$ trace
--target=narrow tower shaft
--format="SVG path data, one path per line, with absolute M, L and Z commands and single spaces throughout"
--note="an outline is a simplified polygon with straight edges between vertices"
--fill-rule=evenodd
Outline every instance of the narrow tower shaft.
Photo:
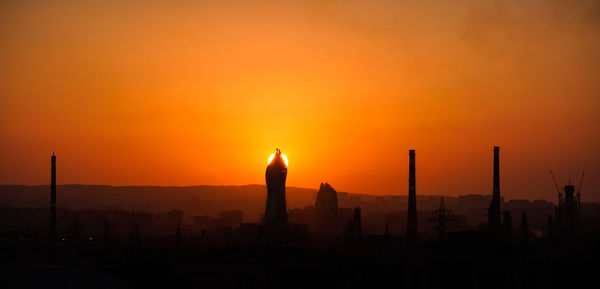
M 501 225 L 500 190 L 499 167 L 499 147 L 495 145 L 494 150 L 493 188 L 492 200 L 489 207 L 488 212 L 488 228 L 491 235 L 498 238 L 501 234 Z
M 267 202 L 266 204 L 264 224 L 268 230 L 277 231 L 281 231 L 287 229 L 287 214 L 285 192 L 285 185 L 287 174 L 287 166 L 283 158 L 280 150 L 276 150 L 276 154 L 267 167 L 266 173 L 267 195 Z
M 493 198 L 494 200 L 498 200 L 498 204 L 499 206 L 500 194 L 500 186 L 499 165 L 499 147 L 495 145 L 494 150 L 494 161 L 493 182 Z
M 51 157 L 51 185 L 50 208 L 49 234 L 50 241 L 52 242 L 56 241 L 57 237 L 57 232 L 56 209 L 56 157 L 53 152 L 53 154 Z
M 408 205 L 407 228 L 407 239 L 410 241 L 416 241 L 418 237 L 417 217 L 416 196 L 416 189 L 415 166 L 415 150 L 409 150 L 409 188 Z

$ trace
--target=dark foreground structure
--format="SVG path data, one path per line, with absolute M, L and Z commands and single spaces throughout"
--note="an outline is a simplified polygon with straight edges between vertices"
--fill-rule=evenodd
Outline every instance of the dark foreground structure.
M 515 218 L 521 218 L 520 226 L 514 229 L 510 211 L 503 211 L 504 222 L 500 222 L 499 167 L 498 149 L 494 148 L 494 185 L 487 225 L 484 219 L 479 229 L 449 230 L 458 219 L 447 207 L 443 197 L 423 222 L 434 224 L 434 233 L 428 237 L 417 223 L 417 206 L 414 150 L 409 152 L 409 197 L 407 214 L 388 214 L 386 218 L 366 218 L 362 207 L 339 207 L 338 195 L 328 183 L 322 184 L 315 201 L 315 207 L 287 210 L 285 198 L 287 166 L 279 149 L 266 170 L 267 201 L 263 223 L 243 223 L 241 210 L 222 211 L 217 219 L 194 216 L 194 226 L 201 226 L 200 230 L 182 226 L 183 210 L 174 210 L 155 216 L 151 213 L 62 209 L 56 202 L 56 157 L 51 157 L 50 226 L 46 219 L 42 228 L 29 226 L 23 219 L 35 219 L 48 216 L 46 207 L 42 210 L 13 208 L 0 208 L 0 280 L 9 288 L 319 288 L 594 288 L 600 268 L 600 215 L 596 206 L 584 214 L 580 201 L 581 186 L 568 185 L 558 191 L 559 201 L 555 215 L 543 215 L 541 219 L 548 219 L 544 232 L 530 221 L 536 217 L 512 205 Z M 398 224 L 397 216 L 406 216 L 406 233 L 391 234 L 387 224 Z M 314 218 L 305 218 L 315 225 L 313 232 L 306 223 L 292 222 L 287 218 L 314 211 Z M 363 230 L 369 222 L 385 221 L 385 231 L 379 234 Z
M 590 288 L 588 284 L 594 284 L 598 268 L 598 241 L 580 240 L 568 242 L 540 240 L 527 244 L 490 241 L 485 234 L 474 232 L 450 233 L 446 241 L 432 241 L 408 246 L 403 238 L 395 236 L 364 236 L 359 240 L 346 240 L 340 239 L 324 242 L 297 239 L 277 246 L 269 246 L 260 242 L 254 245 L 244 244 L 242 239 L 234 239 L 218 244 L 208 242 L 200 236 L 167 237 L 143 236 L 133 226 L 131 236 L 115 238 L 112 247 L 106 249 L 101 240 L 81 240 L 77 247 L 68 243 L 60 244 L 58 248 L 50 248 L 32 241 L 4 240 L 0 242 L 2 269 L 0 276 L 5 284 L 17 284 L 16 288 L 282 288 L 540 288 Z

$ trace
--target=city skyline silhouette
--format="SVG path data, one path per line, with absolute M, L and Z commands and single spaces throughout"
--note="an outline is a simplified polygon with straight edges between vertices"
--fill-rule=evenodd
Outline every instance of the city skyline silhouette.
M 258 184 L 262 179 L 261 166 L 274 147 L 281 147 L 294 162 L 293 186 L 315 188 L 323 180 L 333 184 L 338 191 L 390 196 L 407 190 L 397 179 L 409 169 L 399 165 L 407 149 L 417 149 L 421 155 L 418 176 L 437 181 L 420 184 L 420 193 L 454 195 L 488 192 L 488 146 L 503 145 L 504 161 L 503 195 L 510 198 L 553 199 L 553 186 L 546 171 L 553 169 L 562 184 L 587 170 L 588 201 L 600 201 L 599 100 L 600 86 L 597 82 L 599 51 L 595 3 L 523 3 L 513 0 L 502 3 L 393 3 L 386 1 L 343 3 L 319 3 L 300 1 L 269 5 L 263 2 L 231 0 L 232 5 L 200 3 L 179 4 L 115 2 L 83 3 L 73 8 L 62 2 L 48 8 L 44 1 L 34 0 L 24 3 L 11 2 L 2 11 L 2 50 L 5 56 L 0 75 L 0 160 L 0 185 L 39 185 L 47 183 L 45 156 L 53 150 L 63 156 L 60 184 L 150 185 L 171 186 Z M 387 162 L 380 162 L 378 152 L 386 155 Z
M 161 1 L 103 0 L 75 1 L 5 0 L 0 3 L 0 267 L 0 279 L 6 288 L 275 288 L 401 288 L 414 289 L 589 288 L 598 282 L 600 250 L 600 9 L 600 0 L 572 1 L 437 1 L 358 1 L 288 0 Z
M 372 280 L 365 283 L 385 286 L 402 284 L 410 288 L 463 287 L 469 284 L 475 288 L 501 286 L 506 283 L 512 286 L 577 287 L 587 283 L 586 279 L 574 280 L 575 275 L 547 278 L 542 267 L 523 273 L 521 267 L 506 267 L 522 257 L 534 263 L 538 256 L 532 252 L 549 246 L 558 251 L 547 256 L 561 259 L 577 258 L 569 247 L 577 244 L 593 251 L 588 242 L 597 239 L 600 203 L 581 203 L 582 184 L 557 187 L 557 204 L 540 201 L 519 200 L 504 202 L 500 192 L 500 149 L 496 145 L 493 150 L 493 194 L 460 196 L 452 205 L 456 214 L 448 210 L 443 197 L 433 197 L 440 202 L 436 210 L 416 193 L 415 150 L 409 150 L 408 195 L 403 206 L 386 200 L 373 200 L 372 196 L 338 193 L 327 183 L 321 185 L 318 193 L 309 198 L 314 205 L 296 209 L 287 205 L 285 182 L 288 170 L 288 160 L 279 149 L 269 159 L 265 176 L 266 187 L 257 189 L 266 197 L 260 207 L 263 211 L 258 221 L 244 220 L 244 209 L 221 208 L 217 218 L 214 213 L 198 215 L 194 207 L 204 202 L 216 209 L 214 200 L 197 200 L 181 209 L 185 202 L 175 202 L 180 208 L 152 212 L 135 210 L 134 202 L 151 200 L 148 194 L 140 195 L 140 199 L 126 201 L 121 197 L 118 203 L 133 202 L 130 211 L 118 207 L 90 208 L 76 209 L 61 206 L 61 197 L 73 198 L 73 194 L 62 195 L 56 183 L 58 157 L 52 153 L 50 169 L 51 181 L 49 187 L 42 187 L 50 196 L 47 226 L 39 222 L 39 208 L 0 207 L 0 212 L 4 217 L 0 223 L 0 234 L 10 232 L 0 247 L 12 257 L 7 261 L 14 266 L 12 280 L 28 287 L 43 281 L 24 282 L 18 279 L 23 254 L 33 254 L 30 250 L 35 248 L 37 258 L 48 258 L 48 265 L 68 264 L 67 254 L 72 254 L 106 268 L 100 271 L 90 270 L 86 279 L 67 278 L 68 282 L 98 286 L 99 278 L 112 280 L 108 288 L 122 287 L 125 281 L 137 288 L 147 287 L 152 283 L 191 288 L 201 284 L 220 285 L 231 272 L 226 269 L 202 280 L 200 284 L 192 284 L 186 275 L 176 277 L 166 268 L 178 268 L 183 257 L 189 260 L 200 257 L 193 268 L 202 272 L 211 266 L 200 260 L 210 256 L 197 250 L 225 248 L 222 252 L 209 258 L 227 258 L 238 261 L 240 249 L 263 256 L 256 263 L 273 253 L 280 254 L 273 262 L 286 267 L 286 258 L 293 258 L 298 266 L 311 266 L 314 260 L 304 259 L 295 250 L 309 251 L 335 244 L 340 248 L 325 254 L 315 252 L 320 259 L 332 253 L 340 256 L 320 261 L 334 264 L 357 253 L 369 255 L 372 250 L 388 254 L 407 254 L 404 258 L 415 258 L 404 250 L 418 250 L 419 256 L 436 260 L 440 258 L 431 248 L 437 248 L 447 254 L 473 254 L 494 256 L 496 250 L 509 250 L 491 260 L 474 255 L 461 262 L 463 266 L 500 261 L 501 266 L 483 275 L 478 267 L 470 267 L 466 279 L 447 276 L 437 267 L 394 264 L 380 259 L 372 268 L 352 269 L 353 274 L 391 274 L 376 282 Z M 289 288 L 303 283 L 284 270 L 278 277 L 256 275 L 236 276 L 227 287 L 263 288 L 267 280 Z M 157 259 L 152 251 L 161 248 L 170 252 L 160 258 L 170 259 L 170 265 L 152 265 Z M 89 192 L 88 196 L 107 198 L 108 186 L 96 186 L 105 192 Z M 348 281 L 356 277 L 337 272 L 335 282 Z M 306 280 L 322 280 L 324 271 L 312 268 L 314 275 Z M 511 213 L 520 214 L 521 222 L 519 229 L 513 227 Z M 410 273 L 393 273 L 390 268 L 413 268 Z M 158 269 L 160 273 L 153 277 L 135 273 Z M 27 187 L 0 187 L 2 194 Z M 443 280 L 427 277 L 423 272 L 447 277 Z M 124 263 L 111 261 L 108 256 L 123 258 Z M 75 185 L 71 190 L 80 191 L 87 186 Z M 124 191 L 132 191 L 137 187 L 123 187 Z M 47 237 L 41 237 L 40 232 L 48 231 Z M 348 287 L 365 286 L 360 282 Z M 471 248 L 463 253 L 465 243 Z M 93 256 L 101 251 L 104 257 Z M 164 187 L 172 191 L 178 187 Z M 566 245 L 566 252 L 558 249 Z M 230 187 L 239 192 L 241 187 Z M 184 213 L 192 213 L 192 219 Z M 390 206 L 387 211 L 382 204 Z

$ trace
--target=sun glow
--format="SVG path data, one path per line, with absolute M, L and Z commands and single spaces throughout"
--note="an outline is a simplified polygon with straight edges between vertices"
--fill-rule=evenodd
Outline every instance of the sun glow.
M 282 153 L 281 155 L 283 159 L 286 166 L 287 168 L 288 164 L 288 159 L 286 155 Z M 276 154 L 272 154 L 269 158 L 268 160 L 268 164 L 270 164 L 273 159 L 274 159 L 275 155 Z

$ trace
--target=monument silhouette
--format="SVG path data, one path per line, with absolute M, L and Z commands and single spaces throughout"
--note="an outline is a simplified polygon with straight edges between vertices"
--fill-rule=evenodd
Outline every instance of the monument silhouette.
M 267 167 L 265 176 L 267 189 L 267 196 L 264 220 L 264 226 L 267 234 L 271 237 L 282 236 L 288 228 L 285 187 L 287 174 L 287 166 L 283 158 L 280 150 L 276 148 L 276 152 L 273 158 Z

